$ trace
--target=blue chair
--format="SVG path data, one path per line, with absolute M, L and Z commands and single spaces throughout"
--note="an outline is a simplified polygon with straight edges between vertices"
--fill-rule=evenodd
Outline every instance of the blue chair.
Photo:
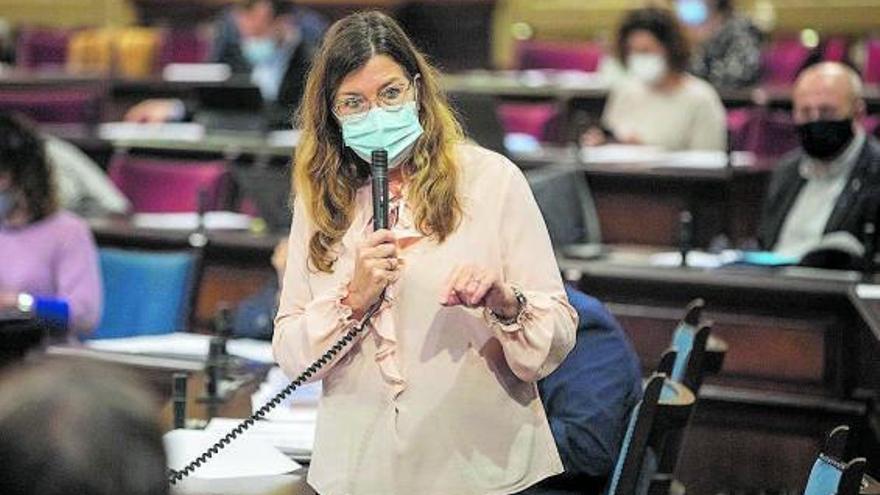
M 720 370 L 727 347 L 725 343 L 716 338 L 712 342 L 712 350 L 709 349 L 711 323 L 701 323 L 701 314 L 705 304 L 702 299 L 696 299 L 688 304 L 685 315 L 674 331 L 670 349 L 661 360 L 657 371 L 668 375 L 672 381 L 684 385 L 696 395 L 698 393 L 705 375 L 711 373 L 716 373 Z M 658 466 L 649 490 L 650 495 L 668 495 L 674 484 L 678 486 L 678 491 L 684 491 L 684 487 L 674 479 L 674 474 L 684 439 L 685 427 L 669 433 L 658 452 Z
M 100 325 L 89 338 L 95 339 L 160 334 L 186 330 L 198 283 L 201 257 L 197 250 L 169 252 L 126 250 L 105 248 L 100 250 L 100 258 L 104 291 L 104 311 Z
M 669 380 L 662 374 L 655 374 L 647 381 L 642 399 L 633 409 L 614 470 L 606 491 L 606 495 L 642 495 L 646 493 L 657 469 L 657 448 L 661 446 L 667 434 L 685 427 L 696 399 L 687 387 Z
M 857 458 L 847 462 L 843 461 L 849 429 L 847 426 L 838 426 L 827 435 L 825 443 L 816 460 L 811 470 L 804 493 L 804 495 L 858 495 L 861 491 L 866 464 L 866 458 Z

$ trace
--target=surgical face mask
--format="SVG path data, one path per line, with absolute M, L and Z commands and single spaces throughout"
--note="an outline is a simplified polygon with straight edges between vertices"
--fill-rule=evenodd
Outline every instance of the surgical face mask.
M 254 67 L 269 63 L 273 58 L 277 48 L 276 42 L 270 38 L 248 38 L 243 40 L 242 45 L 242 50 L 243 54 L 249 63 Z
M 677 13 L 682 22 L 689 25 L 700 25 L 706 22 L 709 16 L 709 10 L 704 0 L 678 0 L 676 7 Z
M 651 85 L 658 83 L 667 74 L 667 66 L 665 58 L 661 55 L 650 53 L 634 53 L 627 56 L 627 63 L 628 71 L 630 75 L 646 84 Z
M 387 151 L 389 163 L 389 168 L 395 168 L 408 158 L 415 142 L 422 133 L 423 129 L 418 118 L 416 104 L 413 100 L 394 109 L 387 109 L 380 106 L 375 106 L 364 115 L 353 118 L 349 117 L 341 121 L 342 134 L 345 145 L 352 149 L 359 157 L 369 163 L 374 150 L 383 149 Z
M 841 154 L 854 137 L 852 118 L 837 120 L 819 120 L 799 125 L 798 130 L 802 147 L 808 155 L 819 160 L 828 161 Z

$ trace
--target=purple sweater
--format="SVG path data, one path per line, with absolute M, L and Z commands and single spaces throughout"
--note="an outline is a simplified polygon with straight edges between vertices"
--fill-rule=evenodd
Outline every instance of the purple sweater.
M 36 296 L 61 298 L 69 302 L 71 329 L 81 333 L 91 332 L 97 325 L 101 316 L 102 298 L 99 263 L 96 246 L 88 225 L 72 213 L 60 211 L 37 222 L 18 229 L 0 227 L 0 291 L 26 292 Z

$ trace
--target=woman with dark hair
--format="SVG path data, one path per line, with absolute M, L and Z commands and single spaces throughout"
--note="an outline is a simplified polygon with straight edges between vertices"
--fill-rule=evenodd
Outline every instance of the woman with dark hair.
M 78 333 L 88 333 L 97 325 L 101 310 L 100 277 L 95 243 L 87 224 L 71 213 L 59 209 L 54 179 L 46 158 L 44 144 L 36 130 L 19 118 L 0 114 L 0 261 L 0 312 L 14 310 L 29 312 Z
M 691 62 L 691 72 L 698 77 L 705 79 L 717 88 L 740 88 L 752 86 L 759 81 L 761 70 L 761 49 L 764 35 L 748 18 L 736 14 L 733 0 L 678 0 L 676 5 L 679 16 L 688 28 L 697 46 Z
M 675 14 L 666 9 L 652 7 L 630 11 L 625 17 L 618 31 L 617 48 L 619 57 L 627 69 L 628 78 L 613 88 L 609 95 L 602 118 L 603 130 L 597 128 L 589 129 L 584 138 L 585 145 L 601 145 L 609 139 L 623 143 L 652 145 L 671 150 L 715 150 L 722 151 L 726 149 L 726 133 L 725 112 L 719 96 L 712 86 L 686 72 L 690 58 L 689 45 Z
M 297 376 L 365 317 L 371 307 L 381 305 L 364 332 L 310 378 L 324 380 L 315 447 L 308 482 L 324 495 L 363 494 L 512 494 L 563 470 L 538 393 L 535 381 L 554 370 L 573 346 L 577 317 L 566 298 L 545 225 L 520 169 L 500 155 L 466 143 L 432 69 L 393 19 L 375 12 L 350 15 L 332 26 L 310 72 L 298 123 L 302 131 L 294 162 L 295 205 L 288 256 L 273 341 L 275 359 L 290 376 Z M 388 150 L 391 230 L 373 230 L 368 160 L 376 149 Z

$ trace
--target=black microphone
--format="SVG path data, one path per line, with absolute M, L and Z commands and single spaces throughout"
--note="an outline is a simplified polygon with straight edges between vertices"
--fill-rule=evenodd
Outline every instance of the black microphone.
M 374 230 L 384 229 L 388 228 L 388 179 L 387 174 L 388 166 L 387 151 L 383 149 L 372 151 L 371 160 L 372 189 L 373 207 L 373 224 Z

